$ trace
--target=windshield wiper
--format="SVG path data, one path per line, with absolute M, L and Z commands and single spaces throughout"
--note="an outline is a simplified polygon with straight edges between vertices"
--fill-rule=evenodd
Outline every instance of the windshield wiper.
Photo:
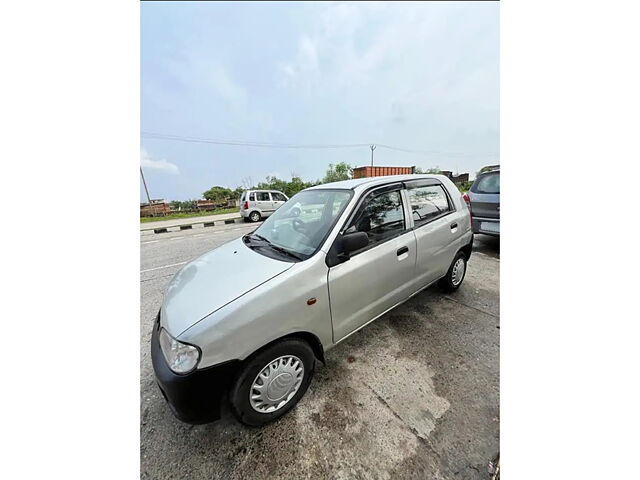
M 271 242 L 266 238 L 258 234 L 252 233 L 250 235 L 251 237 L 255 237 L 268 243 L 271 244 Z
M 298 260 L 302 260 L 304 259 L 300 256 L 282 247 L 273 244 L 273 243 L 269 242 L 269 246 L 275 250 L 279 252 L 283 253 L 289 256 Z
M 258 234 L 252 233 L 245 236 L 250 239 L 254 237 L 264 242 L 271 248 L 274 250 L 296 259 L 299 260 L 303 260 L 302 257 L 284 248 L 274 244 L 266 238 Z M 258 246 L 260 245 L 255 245 Z

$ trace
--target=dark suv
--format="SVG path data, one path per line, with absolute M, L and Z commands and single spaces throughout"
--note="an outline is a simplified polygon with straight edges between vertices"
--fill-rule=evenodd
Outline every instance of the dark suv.
M 474 233 L 485 234 L 495 236 L 500 236 L 500 172 L 499 167 L 489 171 L 481 173 L 475 180 L 465 198 L 470 205 L 472 221 L 472 228 Z

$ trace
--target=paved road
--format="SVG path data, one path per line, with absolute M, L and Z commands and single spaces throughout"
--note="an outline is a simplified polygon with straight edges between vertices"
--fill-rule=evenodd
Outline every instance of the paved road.
M 450 295 L 441 294 L 436 287 L 428 289 L 360 331 L 327 353 L 327 365 L 319 367 L 307 393 L 295 409 L 275 423 L 259 429 L 243 427 L 227 411 L 220 422 L 192 427 L 175 420 L 154 383 L 149 351 L 150 330 L 168 281 L 183 263 L 257 227 L 253 224 L 237 224 L 197 231 L 186 231 L 141 238 L 141 477 L 146 479 L 183 478 L 265 479 L 269 478 L 486 479 L 486 463 L 499 452 L 499 241 L 479 235 L 462 289 Z

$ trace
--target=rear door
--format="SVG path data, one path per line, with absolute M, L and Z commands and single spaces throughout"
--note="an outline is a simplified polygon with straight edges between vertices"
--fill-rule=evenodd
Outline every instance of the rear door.
M 468 229 L 468 220 L 464 226 L 457 216 L 454 203 L 449 196 L 445 186 L 438 180 L 433 179 L 407 182 L 407 194 L 413 218 L 417 254 L 416 265 L 414 291 L 435 281 L 445 275 L 459 247 L 460 232 L 465 225 Z
M 412 231 L 407 228 L 408 216 L 401 192 L 402 184 L 375 190 L 368 194 L 361 202 L 343 230 L 343 234 L 362 230 L 369 235 L 369 244 L 359 251 L 352 253 L 349 260 L 330 268 L 328 277 L 334 338 L 334 342 L 341 340 L 352 332 L 383 313 L 410 295 L 408 291 L 413 280 L 416 254 L 415 239 Z

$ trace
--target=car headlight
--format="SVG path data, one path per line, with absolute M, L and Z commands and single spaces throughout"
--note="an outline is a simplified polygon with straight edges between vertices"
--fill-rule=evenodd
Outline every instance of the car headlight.
M 197 347 L 180 342 L 174 338 L 162 327 L 159 338 L 161 349 L 170 369 L 176 373 L 182 374 L 187 373 L 195 369 L 200 357 L 200 352 Z

